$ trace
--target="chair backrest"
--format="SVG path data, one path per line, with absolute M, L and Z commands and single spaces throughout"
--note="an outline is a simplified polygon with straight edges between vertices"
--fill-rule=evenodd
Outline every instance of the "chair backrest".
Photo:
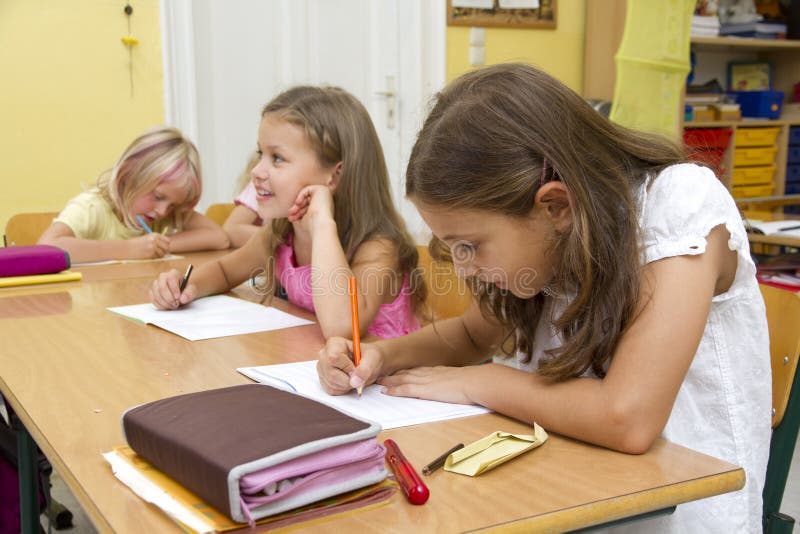
M 236 205 L 232 203 L 216 203 L 218 204 L 213 204 L 208 207 L 205 213 L 206 217 L 212 220 L 219 225 L 223 225 L 225 221 L 233 210 Z
M 760 288 L 765 302 L 770 340 L 770 349 L 772 372 L 772 386 L 773 408 L 772 422 L 773 432 L 763 494 L 763 526 L 765 532 L 784 532 L 789 520 L 794 520 L 779 512 L 800 425 L 800 375 L 797 371 L 800 352 L 800 294 L 761 284 Z
M 43 212 L 41 213 L 22 213 L 12 216 L 8 221 L 5 228 L 5 234 L 8 246 L 16 246 L 31 245 L 35 244 L 47 228 L 51 225 L 53 220 L 58 214 L 58 212 Z
M 426 304 L 428 315 L 431 315 L 430 319 L 439 320 L 460 315 L 466 310 L 471 301 L 470 291 L 465 281 L 458 278 L 454 267 L 451 263 L 435 261 L 431 256 L 426 245 L 417 246 L 419 256 L 418 268 L 422 269 L 428 293 Z
M 772 427 L 777 428 L 783 420 L 798 365 L 798 354 L 800 354 L 800 296 L 796 293 L 761 284 L 760 288 L 765 302 L 769 332 L 772 373 L 772 386 L 773 406 Z

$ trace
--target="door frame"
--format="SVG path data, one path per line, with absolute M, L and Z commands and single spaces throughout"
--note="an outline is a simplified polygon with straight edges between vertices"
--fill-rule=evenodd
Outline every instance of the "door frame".
M 403 29 L 403 42 L 399 52 L 399 67 L 402 74 L 402 83 L 398 94 L 401 105 L 398 111 L 399 124 L 408 125 L 401 133 L 401 161 L 405 162 L 422 121 L 430 98 L 444 85 L 446 68 L 446 3 L 441 0 L 398 0 L 399 27 Z M 165 123 L 181 129 L 187 137 L 197 142 L 199 134 L 198 117 L 198 106 L 192 0 L 163 0 L 160 4 L 162 49 Z M 302 24 L 306 7 L 305 2 L 294 0 L 279 0 L 278 7 L 282 19 L 278 22 L 286 28 L 294 24 Z M 410 230 L 415 233 L 423 228 L 416 213 L 402 197 L 402 179 L 393 185 L 393 192 L 403 215 L 409 222 Z M 277 46 L 281 67 L 279 74 L 284 81 L 296 78 L 297 72 L 291 71 L 298 65 L 290 59 L 301 51 L 284 46 Z M 230 202 L 229 191 L 214 184 L 204 184 L 205 193 L 201 201 L 201 209 L 215 202 Z

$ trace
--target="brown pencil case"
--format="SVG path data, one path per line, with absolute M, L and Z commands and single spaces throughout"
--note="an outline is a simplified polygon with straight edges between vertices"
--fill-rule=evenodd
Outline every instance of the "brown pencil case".
M 144 459 L 235 521 L 244 522 L 274 514 L 377 482 L 387 478 L 382 460 L 376 469 L 374 461 L 368 472 L 361 472 L 354 478 L 339 480 L 334 473 L 335 482 L 311 492 L 279 500 L 255 509 L 244 506 L 240 484 L 242 477 L 259 473 L 266 469 L 291 465 L 304 457 L 314 458 L 322 453 L 375 438 L 380 430 L 379 424 L 357 418 L 312 399 L 263 384 L 248 384 L 170 397 L 128 409 L 122 416 L 123 433 L 130 447 Z

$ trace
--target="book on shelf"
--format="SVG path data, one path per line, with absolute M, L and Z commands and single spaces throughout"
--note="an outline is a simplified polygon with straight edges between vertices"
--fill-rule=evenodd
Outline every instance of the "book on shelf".
M 745 37 L 768 39 L 776 39 L 780 35 L 785 35 L 787 30 L 786 24 L 777 22 L 761 21 L 749 21 L 751 22 L 729 23 L 725 23 L 720 26 L 719 33 L 722 36 Z
M 686 93 L 684 100 L 685 104 L 691 105 L 696 107 L 702 105 L 709 106 L 715 104 L 721 104 L 726 102 L 726 96 L 722 93 Z
M 692 19 L 690 32 L 691 36 L 704 37 L 715 37 L 719 35 L 720 24 L 717 15 L 694 15 Z

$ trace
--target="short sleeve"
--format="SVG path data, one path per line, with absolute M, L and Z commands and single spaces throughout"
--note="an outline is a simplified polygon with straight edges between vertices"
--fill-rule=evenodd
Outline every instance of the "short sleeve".
M 724 224 L 730 235 L 729 249 L 747 253 L 748 243 L 744 227 L 736 204 L 728 191 L 709 169 L 692 164 L 681 164 L 669 167 L 649 182 L 643 191 L 640 219 L 644 243 L 645 262 L 650 262 L 673 256 L 702 254 L 706 248 L 706 237 L 713 228 Z
M 70 200 L 54 222 L 60 222 L 70 227 L 76 237 L 82 239 L 104 240 L 115 239 L 128 239 L 143 234 L 142 230 L 128 228 L 114 213 L 110 204 L 103 199 L 95 188 L 94 189 L 83 193 Z
M 54 222 L 60 222 L 70 227 L 75 237 L 83 239 L 97 239 L 99 232 L 97 211 L 98 207 L 96 204 L 100 199 L 95 195 L 90 192 L 86 192 L 77 196 L 70 200 L 62 211 L 54 220 Z
M 253 183 L 249 182 L 248 184 L 235 199 L 235 204 L 244 206 L 257 213 L 257 207 L 258 205 L 256 196 L 256 191 Z

